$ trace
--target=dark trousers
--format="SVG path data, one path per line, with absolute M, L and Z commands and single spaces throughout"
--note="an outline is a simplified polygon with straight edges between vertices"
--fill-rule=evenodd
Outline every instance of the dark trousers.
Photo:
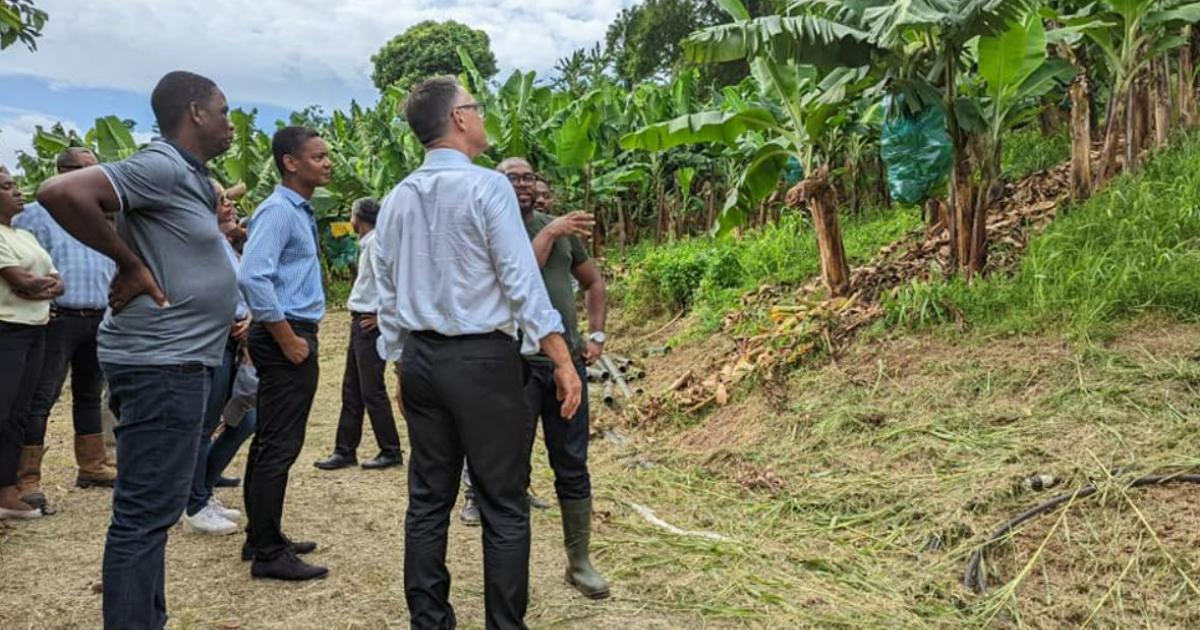
M 69 368 L 71 379 L 74 431 L 76 436 L 93 435 L 102 433 L 101 416 L 101 400 L 104 383 L 97 355 L 96 336 L 103 314 L 64 310 L 57 312 L 46 327 L 45 360 L 33 395 L 24 442 L 28 446 L 43 445 L 49 416 L 61 393 Z
M 295 333 L 306 340 L 310 349 L 309 357 L 298 366 L 289 361 L 266 328 L 260 324 L 252 325 L 249 336 L 249 350 L 259 376 L 258 405 L 258 426 L 251 443 L 244 483 L 244 498 L 248 518 L 249 544 L 255 551 L 257 560 L 270 560 L 285 552 L 288 544 L 282 529 L 282 515 L 290 469 L 302 449 L 308 420 L 319 378 L 317 327 L 314 323 L 291 322 Z
M 28 326 L 0 322 L 0 363 L 3 367 L 5 376 L 0 382 L 0 487 L 16 486 L 20 452 L 24 440 L 30 408 L 35 388 L 42 369 L 45 341 L 45 326 Z
M 207 458 L 206 484 L 210 491 L 214 488 L 227 467 L 245 441 L 252 437 L 257 427 L 257 415 L 255 409 L 250 409 L 243 417 L 240 423 L 233 427 L 227 425 L 220 435 L 211 441 Z
M 169 529 L 178 521 L 186 502 L 194 468 L 201 423 L 211 379 L 210 369 L 198 364 L 174 366 L 134 366 L 102 364 L 112 395 L 119 409 L 117 430 L 118 475 L 113 494 L 112 518 L 107 536 L 102 569 L 104 627 L 108 630 L 160 630 L 167 621 L 165 594 L 165 550 Z
M 221 365 L 212 371 L 211 381 L 198 443 L 197 454 L 187 508 L 187 514 L 192 517 L 205 507 L 212 495 L 213 487 L 208 484 L 208 461 L 212 435 L 220 421 L 221 413 L 230 394 L 234 378 L 239 363 L 237 345 L 231 342 L 226 345 Z
M 406 340 L 402 365 L 402 396 L 410 440 L 409 493 L 405 537 L 405 591 L 413 628 L 452 628 L 457 623 L 449 599 L 450 577 L 445 562 L 449 517 L 455 502 L 464 456 L 468 460 L 477 494 L 483 528 L 486 627 L 491 628 L 523 628 L 528 601 L 528 571 L 530 540 L 529 505 L 525 494 L 529 478 L 531 417 L 523 392 L 523 368 L 516 342 L 500 333 L 452 338 L 418 331 Z
M 336 439 L 335 452 L 348 456 L 354 455 L 361 441 L 364 416 L 364 412 L 369 414 L 375 438 L 381 453 L 394 456 L 401 454 L 401 446 L 391 402 L 388 395 L 385 379 L 386 362 L 380 357 L 376 348 L 376 341 L 379 337 L 379 330 L 365 331 L 361 328 L 362 314 L 353 314 L 342 389 L 342 405 Z
M 578 360 L 576 364 L 583 387 L 581 403 L 574 417 L 568 422 L 563 419 L 561 413 L 561 403 L 557 398 L 557 387 L 554 381 L 553 365 L 537 362 L 530 362 L 530 378 L 525 387 L 526 398 L 535 418 L 540 417 L 550 464 L 555 476 L 555 490 L 559 500 L 579 500 L 591 497 L 590 475 L 587 464 L 589 433 L 589 414 L 586 366 Z

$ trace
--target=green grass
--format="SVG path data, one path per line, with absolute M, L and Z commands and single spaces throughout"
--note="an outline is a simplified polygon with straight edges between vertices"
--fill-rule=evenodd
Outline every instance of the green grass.
M 1045 170 L 1062 163 L 1070 158 L 1070 143 L 1069 130 L 1065 127 L 1050 136 L 1044 136 L 1036 126 L 1031 126 L 1004 135 L 1002 147 L 1002 174 L 1007 181 L 1017 181 L 1037 172 Z
M 1068 208 L 1045 232 L 1035 237 L 1026 255 L 1012 276 L 989 277 L 970 288 L 960 279 L 908 286 L 887 304 L 890 322 L 925 328 L 955 321 L 959 313 L 971 325 L 1002 332 L 1060 331 L 1080 338 L 1111 334 L 1113 324 L 1144 313 L 1157 312 L 1192 321 L 1200 310 L 1200 207 L 1200 134 L 1175 137 L 1170 148 L 1153 156 L 1138 174 L 1120 176 L 1087 202 Z
M 691 307 L 700 315 L 703 330 L 713 330 L 741 295 L 764 284 L 781 284 L 807 281 L 821 272 L 814 232 L 799 215 L 790 214 L 777 224 L 748 232 L 740 239 L 692 238 L 656 246 L 649 242 L 636 248 L 627 256 L 626 265 L 630 271 L 623 286 L 615 291 L 624 307 L 643 314 L 674 313 Z M 856 216 L 842 216 L 842 229 L 847 256 L 852 265 L 868 261 L 879 249 L 921 224 L 921 215 L 917 207 L 869 211 Z

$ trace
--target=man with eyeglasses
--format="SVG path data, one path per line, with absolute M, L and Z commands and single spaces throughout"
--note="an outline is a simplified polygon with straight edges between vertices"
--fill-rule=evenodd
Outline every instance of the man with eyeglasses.
M 74 447 L 78 471 L 75 483 L 79 487 L 112 487 L 117 471 L 108 464 L 101 419 L 101 401 L 104 381 L 97 355 L 97 334 L 108 300 L 108 288 L 117 267 L 111 259 L 81 243 L 60 226 L 41 205 L 35 202 L 28 205 L 13 221 L 14 226 L 31 232 L 50 255 L 63 280 L 65 292 L 53 302 L 51 320 L 47 327 L 45 362 L 34 394 L 18 468 L 18 482 L 23 501 L 52 514 L 41 487 L 41 466 L 48 418 L 61 393 L 68 369 L 71 374 L 72 410 L 75 436 Z M 78 147 L 65 150 L 56 157 L 56 170 L 60 175 L 97 165 L 97 159 L 89 149 Z
M 543 285 L 512 186 L 503 175 L 471 164 L 488 146 L 481 107 L 452 76 L 425 80 L 413 88 L 405 104 L 405 120 L 427 151 L 423 165 L 403 180 L 383 201 L 378 223 L 375 259 L 379 297 L 380 355 L 387 360 L 401 362 L 401 398 L 411 446 L 405 531 L 405 593 L 413 628 L 454 628 L 457 620 L 449 600 L 450 576 L 445 563 L 449 517 L 454 506 L 464 455 L 469 463 L 482 515 L 486 628 L 525 628 L 530 544 L 529 504 L 525 494 L 529 479 L 531 416 L 525 396 L 521 353 L 543 352 L 553 364 L 554 395 L 564 418 L 573 416 L 580 405 L 582 385 L 564 338 L 564 326 Z

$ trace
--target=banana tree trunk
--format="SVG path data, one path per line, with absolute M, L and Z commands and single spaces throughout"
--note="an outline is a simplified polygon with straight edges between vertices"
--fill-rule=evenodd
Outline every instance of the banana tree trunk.
M 952 266 L 966 271 L 970 269 L 972 222 L 974 211 L 970 162 L 966 134 L 958 124 L 955 107 L 957 93 L 955 67 L 958 51 L 951 49 L 946 51 L 944 102 L 947 132 L 951 140 L 953 152 L 953 165 L 950 178 L 948 198 L 948 211 L 951 218 L 950 230 Z
M 1154 109 L 1154 143 L 1156 148 L 1161 148 L 1167 144 L 1171 123 L 1171 116 L 1170 107 L 1171 97 L 1165 60 L 1161 60 L 1154 67 L 1154 71 L 1150 84 L 1150 99 Z
M 1110 175 L 1115 161 L 1117 148 L 1117 140 L 1119 131 L 1118 122 L 1125 114 L 1126 92 L 1130 91 L 1128 86 L 1122 87 L 1118 86 L 1109 102 L 1104 134 L 1104 142 L 1101 151 L 1099 167 L 1095 174 L 1092 189 L 1098 189 Z
M 1137 170 L 1137 158 L 1144 139 L 1143 126 L 1145 119 L 1144 101 L 1141 97 L 1141 82 L 1137 79 L 1128 91 L 1126 107 L 1126 119 L 1124 161 L 1124 169 L 1131 173 Z
M 1086 72 L 1080 72 L 1070 86 L 1071 114 L 1070 132 L 1071 138 L 1071 194 L 1073 199 L 1078 200 L 1086 199 L 1090 196 L 1092 183 L 1091 158 L 1091 124 L 1089 88 Z
M 787 193 L 786 200 L 787 205 L 798 207 L 805 203 L 810 211 L 815 231 L 822 268 L 822 279 L 829 292 L 831 297 L 842 297 L 848 294 L 850 283 L 850 272 L 845 252 L 837 214 L 837 197 L 828 175 L 828 168 L 820 167 L 809 174 L 807 178 Z
M 1180 47 L 1178 63 L 1178 100 L 1179 117 L 1182 124 L 1189 127 L 1195 124 L 1195 71 L 1192 45 L 1190 40 L 1188 44 Z

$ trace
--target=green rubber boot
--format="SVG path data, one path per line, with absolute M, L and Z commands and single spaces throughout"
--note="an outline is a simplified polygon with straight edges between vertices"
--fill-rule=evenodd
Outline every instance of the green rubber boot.
M 565 575 L 566 581 L 587 597 L 593 599 L 604 599 L 610 596 L 609 586 L 606 581 L 592 566 L 589 557 L 592 513 L 592 498 L 579 500 L 560 500 L 565 546 L 569 563 Z

